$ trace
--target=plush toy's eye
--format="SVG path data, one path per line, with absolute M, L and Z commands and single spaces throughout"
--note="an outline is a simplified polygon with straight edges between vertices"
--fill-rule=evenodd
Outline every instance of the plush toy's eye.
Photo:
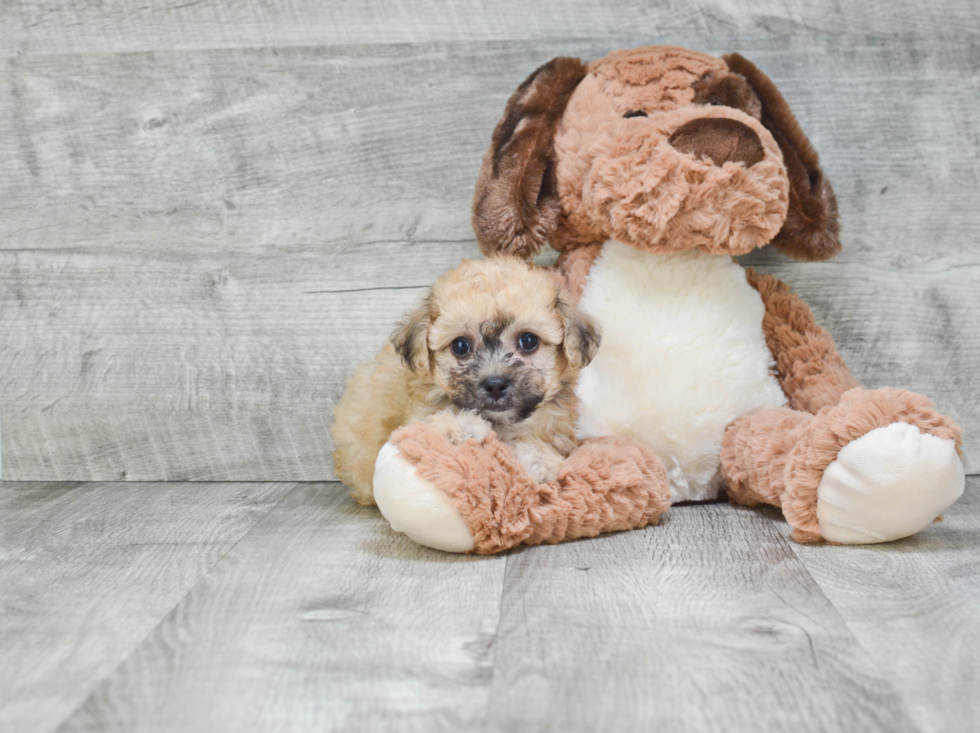
M 518 339 L 518 346 L 523 352 L 530 353 L 536 350 L 539 344 L 539 339 L 535 334 L 528 332 L 524 332 Z
M 471 349 L 471 345 L 468 339 L 464 337 L 457 337 L 451 344 L 451 349 L 454 355 L 461 358 L 467 355 Z
M 648 116 L 646 112 L 642 110 L 634 110 L 627 112 L 624 116 L 624 118 L 642 117 L 646 117 Z

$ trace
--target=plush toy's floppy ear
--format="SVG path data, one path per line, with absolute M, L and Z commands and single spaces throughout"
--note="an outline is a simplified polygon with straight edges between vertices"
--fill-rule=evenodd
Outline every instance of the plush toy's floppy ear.
M 421 373 L 429 371 L 428 331 L 433 319 L 430 297 L 426 297 L 421 306 L 408 315 L 391 337 L 391 342 L 407 367 L 414 373 Z
M 782 151 L 790 182 L 789 209 L 785 223 L 771 243 L 785 254 L 795 259 L 813 261 L 829 259 L 840 251 L 838 209 L 833 189 L 822 173 L 817 153 L 810 143 L 788 105 L 772 81 L 753 64 L 738 54 L 734 53 L 722 57 L 731 71 L 744 77 L 752 87 L 761 102 L 761 122 L 771 133 Z
M 550 61 L 529 76 L 509 100 L 503 117 L 494 130 L 491 147 L 484 158 L 475 191 L 472 221 L 483 254 L 506 253 L 528 258 L 539 252 L 557 226 L 560 210 L 557 190 L 553 146 L 554 136 L 571 94 L 585 75 L 586 67 L 579 59 L 560 57 Z

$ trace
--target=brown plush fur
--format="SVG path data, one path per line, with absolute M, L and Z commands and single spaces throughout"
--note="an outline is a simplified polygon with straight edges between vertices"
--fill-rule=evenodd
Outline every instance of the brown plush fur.
M 736 120 L 724 118 L 699 118 L 686 123 L 673 132 L 667 140 L 669 145 L 677 151 L 690 155 L 698 159 L 707 158 L 716 166 L 721 166 L 730 161 L 749 168 L 765 159 L 765 150 L 758 135 L 748 126 Z
M 756 66 L 737 54 L 717 58 L 667 45 L 614 52 L 589 64 L 583 77 L 563 86 L 558 119 L 549 116 L 546 126 L 520 108 L 527 84 L 513 98 L 502 125 L 516 130 L 525 116 L 535 142 L 521 148 L 521 167 L 538 171 L 554 168 L 560 211 L 556 214 L 550 196 L 541 208 L 549 226 L 539 230 L 562 255 L 554 269 L 566 278 L 571 298 L 579 299 L 591 266 L 607 240 L 615 239 L 637 249 L 664 254 L 696 248 L 712 254 L 737 255 L 771 242 L 788 256 L 809 261 L 828 259 L 840 250 L 836 198 L 820 167 L 819 158 L 778 89 Z M 746 276 L 766 305 L 762 328 L 777 369 L 777 376 L 792 409 L 769 410 L 738 421 L 725 434 L 722 462 L 735 501 L 781 505 L 799 541 L 819 540 L 815 492 L 823 472 L 844 445 L 871 430 L 901 420 L 929 433 L 959 441 L 959 432 L 950 419 L 937 413 L 926 398 L 901 390 L 862 390 L 846 367 L 830 335 L 816 323 L 811 311 L 783 282 L 749 271 Z M 530 248 L 519 238 L 500 238 L 485 219 L 473 218 L 483 251 L 537 252 L 539 239 Z M 497 175 L 494 194 L 500 202 L 517 199 L 526 207 L 533 197 L 501 189 L 520 185 Z M 493 178 L 494 151 L 501 147 L 496 134 L 480 182 Z M 505 222 L 510 214 L 496 207 L 493 214 Z M 543 140 L 544 131 L 553 131 L 553 141 Z M 546 78 L 554 67 L 547 65 L 540 71 Z
M 730 69 L 747 80 L 762 103 L 761 121 L 770 131 L 781 149 L 791 184 L 789 209 L 785 223 L 772 244 L 785 254 L 796 259 L 812 261 L 829 259 L 840 251 L 838 210 L 834 192 L 828 181 L 824 178 L 818 155 L 803 132 L 790 108 L 772 81 L 753 64 L 738 54 L 730 54 L 723 57 Z
M 827 466 L 836 459 L 841 447 L 873 430 L 899 421 L 914 425 L 922 432 L 955 441 L 957 453 L 962 452 L 961 432 L 951 419 L 937 412 L 927 398 L 905 390 L 888 388 L 868 390 L 858 387 L 845 393 L 838 404 L 822 408 L 816 415 L 785 409 L 767 410 L 739 420 L 726 431 L 722 446 L 722 470 L 728 482 L 731 500 L 748 505 L 763 503 L 781 507 L 799 542 L 810 542 L 820 538 L 820 529 L 816 514 L 818 486 Z
M 418 475 L 434 484 L 451 499 L 474 538 L 474 553 L 491 554 L 522 544 L 552 543 L 655 524 L 669 505 L 670 494 L 665 469 L 651 449 L 623 438 L 606 438 L 584 442 L 564 463 L 556 480 L 539 484 L 515 461 L 512 452 L 490 432 L 479 441 L 471 440 L 457 446 L 438 432 L 416 423 L 398 431 L 390 437 L 402 457 L 414 465 Z
M 551 244 L 560 251 L 613 239 L 656 253 L 670 253 L 696 247 L 715 254 L 740 254 L 765 244 L 777 233 L 785 218 L 788 202 L 788 185 L 778 146 L 760 122 L 738 110 L 722 107 L 676 106 L 675 94 L 656 85 L 657 78 L 684 78 L 688 85 L 697 79 L 705 64 L 682 57 L 669 57 L 679 65 L 670 69 L 653 64 L 629 70 L 636 77 L 642 70 L 652 75 L 646 87 L 616 83 L 597 72 L 585 77 L 572 96 L 555 139 L 558 185 L 563 213 Z M 727 144 L 716 138 L 708 144 L 704 130 L 716 131 L 726 126 L 754 144 L 751 167 L 732 160 L 717 166 L 711 158 Z M 644 111 L 646 116 L 628 116 L 621 110 Z M 697 135 L 686 125 L 702 126 Z M 687 101 L 694 91 L 687 87 Z
M 570 301 L 573 305 L 579 303 L 592 264 L 602 251 L 601 245 L 596 244 L 590 246 L 563 252 L 553 268 L 564 280 L 570 297 Z
M 574 424 L 577 414 L 573 387 L 579 370 L 591 360 L 600 339 L 592 322 L 570 305 L 558 278 L 514 258 L 501 257 L 483 261 L 468 261 L 439 279 L 421 305 L 404 322 L 375 360 L 357 370 L 334 413 L 335 470 L 339 478 L 352 488 L 352 495 L 361 503 L 371 503 L 375 458 L 395 429 L 423 418 L 431 428 L 456 442 L 484 436 L 491 430 L 515 448 L 518 459 L 539 479 L 549 479 L 558 472 L 562 459 L 575 448 Z M 488 387 L 490 379 L 506 380 L 505 391 L 493 397 Z M 538 340 L 532 351 L 521 348 L 520 338 L 531 332 Z M 453 342 L 463 337 L 469 345 L 466 355 L 453 352 Z
M 504 117 L 494 130 L 491 148 L 486 154 L 476 186 L 473 209 L 473 225 L 486 253 L 505 252 L 528 258 L 538 253 L 555 229 L 560 211 L 556 185 L 552 146 L 555 131 L 571 93 L 584 75 L 586 67 L 576 58 L 556 58 L 535 71 L 518 89 L 508 102 Z
M 756 119 L 761 119 L 762 113 L 762 107 L 761 102 L 751 86 L 743 76 L 726 70 L 713 70 L 700 77 L 692 86 L 694 92 L 693 103 L 697 104 L 717 106 L 725 106 L 740 110 Z
M 837 404 L 844 393 L 859 385 L 842 359 L 830 334 L 817 323 L 810 308 L 786 284 L 771 276 L 760 274 L 748 267 L 746 274 L 749 284 L 759 292 L 766 309 L 762 326 L 768 346 L 776 362 L 777 376 L 792 408 L 815 414 L 822 408 Z
M 827 259 L 839 250 L 836 200 L 815 152 L 777 88 L 761 71 L 736 53 L 720 59 L 676 47 L 658 46 L 615 52 L 584 67 L 575 59 L 556 59 L 537 70 L 511 98 L 480 172 L 474 206 L 474 226 L 483 251 L 532 256 L 548 239 L 557 250 L 568 250 L 616 239 L 650 251 L 665 253 L 696 247 L 715 254 L 740 254 L 771 242 L 792 257 L 812 260 Z

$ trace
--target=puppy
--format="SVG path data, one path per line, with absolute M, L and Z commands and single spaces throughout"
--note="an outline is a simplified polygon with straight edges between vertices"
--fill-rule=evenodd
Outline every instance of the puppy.
M 562 461 L 576 446 L 574 431 L 578 408 L 573 388 L 579 371 L 592 360 L 601 339 L 597 327 L 587 316 L 567 304 L 568 297 L 560 277 L 510 256 L 468 261 L 440 277 L 420 306 L 406 318 L 373 362 L 360 366 L 336 408 L 333 428 L 335 472 L 360 503 L 373 503 L 372 482 L 377 454 L 397 428 L 422 419 L 457 444 L 469 438 L 480 440 L 491 430 L 513 449 L 515 457 L 539 483 L 554 479 Z

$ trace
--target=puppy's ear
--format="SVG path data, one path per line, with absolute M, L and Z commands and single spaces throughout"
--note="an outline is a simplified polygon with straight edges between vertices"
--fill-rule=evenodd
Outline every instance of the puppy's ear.
M 824 178 L 817 153 L 800 127 L 793 113 L 773 82 L 753 64 L 737 53 L 722 56 L 731 71 L 745 78 L 761 102 L 761 122 L 771 133 L 782 151 L 790 182 L 789 209 L 785 223 L 771 243 L 786 255 L 798 260 L 817 261 L 829 259 L 840 251 L 838 210 L 835 195 L 829 182 Z
M 559 57 L 540 67 L 521 85 L 508 101 L 504 116 L 494 130 L 491 147 L 484 157 L 474 196 L 472 222 L 483 254 L 506 253 L 526 258 L 536 255 L 556 229 L 560 214 L 553 145 L 556 131 L 571 94 L 585 75 L 586 67 L 579 59 Z
M 428 372 L 430 368 L 429 352 L 427 339 L 429 330 L 433 320 L 431 299 L 427 296 L 421 306 L 408 315 L 396 331 L 391 335 L 391 341 L 396 351 L 401 357 L 404 363 L 415 374 Z
M 599 347 L 601 340 L 600 330 L 597 325 L 592 319 L 576 308 L 570 306 L 558 298 L 557 307 L 562 316 L 564 324 L 564 334 L 563 348 L 566 359 L 573 368 L 580 369 L 588 365 L 594 357 Z

